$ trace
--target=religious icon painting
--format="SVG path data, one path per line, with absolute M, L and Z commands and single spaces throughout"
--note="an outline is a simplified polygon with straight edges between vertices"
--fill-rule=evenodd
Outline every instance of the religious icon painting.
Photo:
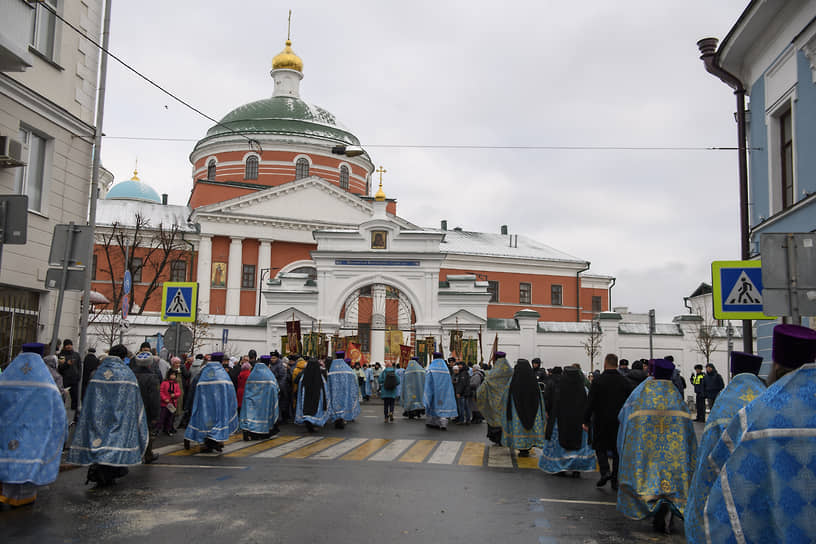
M 223 262 L 214 262 L 212 266 L 212 271 L 211 286 L 215 288 L 226 288 L 227 263 Z
M 388 231 L 371 231 L 371 249 L 387 249 L 387 239 Z

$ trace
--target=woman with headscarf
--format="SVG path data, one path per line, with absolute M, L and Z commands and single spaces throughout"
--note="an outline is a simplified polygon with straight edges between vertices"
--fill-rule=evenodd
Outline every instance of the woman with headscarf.
M 295 424 L 304 424 L 309 432 L 315 432 L 314 426 L 321 427 L 328 421 L 329 414 L 327 409 L 329 405 L 326 386 L 318 360 L 311 357 L 299 377 L 299 382 L 295 420 Z
M 241 364 L 241 370 L 238 375 L 237 382 L 237 387 L 236 391 L 238 411 L 240 412 L 242 404 L 245 389 L 247 381 L 251 372 L 252 368 L 251 364 L 249 362 L 245 362 Z
M 545 416 L 544 403 L 532 367 L 527 359 L 518 359 L 515 366 L 513 376 L 507 389 L 503 403 L 502 425 L 503 429 L 501 443 L 506 447 L 519 450 L 519 456 L 524 457 L 529 456 L 529 450 L 535 446 L 542 446 L 544 442 Z
M 595 470 L 596 462 L 594 451 L 588 443 L 588 437 L 582 426 L 587 400 L 587 395 L 584 378 L 579 368 L 570 366 L 564 368 L 562 377 L 556 386 L 548 390 L 545 402 L 547 421 L 545 437 L 547 441 L 539 460 L 539 468 L 547 473 L 563 475 L 570 471 L 573 477 L 580 477 L 580 472 L 591 472 Z
M 493 369 L 488 372 L 476 393 L 476 401 L 478 409 L 487 422 L 487 437 L 497 445 L 501 445 L 502 429 L 502 407 L 505 393 L 513 376 L 513 370 L 506 359 L 504 352 L 497 352 L 497 359 Z

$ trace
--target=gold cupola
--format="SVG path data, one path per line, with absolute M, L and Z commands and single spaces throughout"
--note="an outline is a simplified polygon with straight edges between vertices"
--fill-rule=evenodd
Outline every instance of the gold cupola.
M 293 70 L 302 73 L 303 69 L 303 61 L 293 50 L 291 46 L 292 44 L 291 40 L 287 39 L 283 50 L 273 58 L 272 65 L 272 70 L 285 69 Z
M 386 195 L 382 187 L 382 181 L 380 181 L 378 190 L 375 194 L 375 201 L 381 202 L 386 200 Z

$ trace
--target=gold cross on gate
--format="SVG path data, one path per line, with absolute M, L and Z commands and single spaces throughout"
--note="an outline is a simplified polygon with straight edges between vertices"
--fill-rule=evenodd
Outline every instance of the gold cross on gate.
M 388 171 L 381 166 L 375 171 L 375 172 L 379 173 L 379 178 L 380 184 L 382 184 L 382 175 Z

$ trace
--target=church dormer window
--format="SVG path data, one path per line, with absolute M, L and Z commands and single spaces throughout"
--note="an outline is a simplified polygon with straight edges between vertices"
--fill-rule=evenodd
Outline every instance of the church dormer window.
M 339 180 L 340 188 L 345 190 L 349 190 L 349 170 L 347 166 L 343 165 L 340 168 L 340 176 Z
M 299 158 L 296 162 L 296 179 L 300 179 L 305 178 L 309 176 L 309 161 L 305 158 Z
M 215 181 L 216 169 L 216 163 L 215 159 L 211 159 L 208 163 L 207 168 L 207 180 L 211 181 Z
M 258 157 L 254 156 L 250 156 L 246 161 L 245 166 L 245 179 L 250 180 L 257 180 L 258 176 L 259 162 Z

